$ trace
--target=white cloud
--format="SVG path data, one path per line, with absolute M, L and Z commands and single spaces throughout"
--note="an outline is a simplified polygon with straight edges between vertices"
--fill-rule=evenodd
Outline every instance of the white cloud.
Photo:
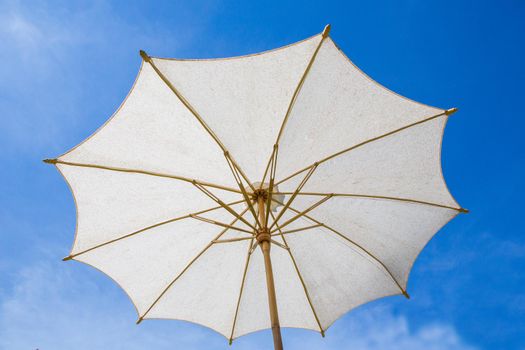
M 116 288 L 104 283 L 98 285 L 94 282 L 99 278 L 93 273 L 82 273 L 85 269 L 74 269 L 71 264 L 59 263 L 55 265 L 46 262 L 34 264 L 23 269 L 18 273 L 13 290 L 4 297 L 0 307 L 0 349 L 124 349 L 128 350 L 141 349 L 172 349 L 175 343 L 186 349 L 199 348 L 209 342 L 210 346 L 226 343 L 223 337 L 211 335 L 204 329 L 179 322 L 148 321 L 139 326 L 135 325 L 136 316 L 132 306 Z
M 330 329 L 325 340 L 320 340 L 309 342 L 301 348 L 305 350 L 316 349 L 389 350 L 475 350 L 473 346 L 466 344 L 451 325 L 440 323 L 430 323 L 417 328 L 410 324 L 405 316 L 394 314 L 391 309 L 379 306 L 361 311 L 357 310 L 355 316 L 351 314 L 346 317 L 345 322 L 336 323 L 333 329 Z M 299 345 L 302 339 L 295 339 L 293 343 Z
M 5 295 L 0 306 L 0 349 L 127 349 L 228 349 L 227 342 L 222 336 L 196 325 L 173 321 L 147 321 L 136 327 L 134 321 L 136 316 L 131 304 L 117 288 L 107 283 L 96 283 L 105 279 L 80 265 L 43 262 L 27 266 L 18 272 L 14 289 Z M 418 349 L 435 350 L 474 350 L 472 346 L 465 344 L 452 326 L 441 323 L 426 324 L 415 329 L 403 315 L 395 315 L 393 310 L 380 306 L 360 309 L 348 315 L 329 329 L 327 337 L 323 339 L 316 333 L 298 330 L 284 330 L 284 338 L 288 349 L 315 350 L 320 349 L 414 350 Z M 264 349 L 271 345 L 271 337 L 268 331 L 239 338 L 234 342 L 233 349 Z
M 4 24 L 5 32 L 11 35 L 14 41 L 18 43 L 20 47 L 24 47 L 27 49 L 32 49 L 37 47 L 42 41 L 42 34 L 40 30 L 32 23 L 28 21 L 24 18 L 15 14 L 10 14 L 4 18 Z

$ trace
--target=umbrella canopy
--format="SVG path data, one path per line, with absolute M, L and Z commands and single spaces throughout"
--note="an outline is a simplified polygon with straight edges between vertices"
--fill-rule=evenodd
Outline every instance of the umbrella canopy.
M 108 275 L 126 291 L 136 308 L 140 319 L 179 319 L 205 325 L 230 339 L 272 326 L 276 348 L 281 348 L 279 326 L 311 329 L 323 333 L 340 316 L 359 305 L 381 297 L 406 293 L 408 275 L 418 254 L 440 228 L 459 213 L 464 212 L 448 191 L 442 173 L 440 156 L 442 137 L 448 117 L 455 109 L 443 110 L 418 103 L 387 90 L 361 72 L 330 39 L 328 25 L 323 33 L 282 48 L 258 54 L 224 59 L 192 60 L 154 58 L 141 51 L 143 63 L 135 83 L 125 101 L 108 122 L 86 140 L 62 156 L 46 161 L 55 164 L 70 186 L 77 208 L 77 226 L 73 247 L 66 260 L 73 259 L 91 265 Z

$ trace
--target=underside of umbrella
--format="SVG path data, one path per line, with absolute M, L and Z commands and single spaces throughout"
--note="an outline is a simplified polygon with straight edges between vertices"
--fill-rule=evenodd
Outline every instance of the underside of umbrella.
M 77 210 L 76 236 L 68 260 L 73 259 L 91 265 L 108 275 L 125 290 L 135 307 L 140 319 L 179 319 L 205 325 L 231 340 L 248 333 L 272 327 L 277 348 L 282 347 L 279 327 L 307 328 L 323 333 L 338 317 L 361 304 L 386 296 L 406 293 L 408 276 L 415 259 L 437 230 L 463 211 L 448 190 L 442 174 L 440 154 L 443 131 L 449 115 L 454 112 L 424 105 L 397 95 L 367 77 L 339 49 L 330 38 L 328 25 L 323 33 L 285 47 L 253 55 L 223 59 L 193 60 L 154 58 L 141 51 L 143 62 L 134 86 L 116 113 L 92 136 L 62 156 L 45 162 L 54 163 L 71 187 Z

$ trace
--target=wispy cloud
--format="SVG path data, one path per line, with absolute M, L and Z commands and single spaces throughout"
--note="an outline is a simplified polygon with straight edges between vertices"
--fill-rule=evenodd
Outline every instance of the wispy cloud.
M 134 323 L 135 316 L 132 305 L 118 289 L 105 283 L 96 283 L 101 277 L 81 267 L 62 263 L 36 262 L 18 271 L 14 289 L 5 295 L 0 307 L 0 348 L 11 349 L 117 349 L 223 349 L 227 348 L 227 342 L 223 337 L 199 326 L 181 322 L 159 321 L 149 321 L 137 327 Z M 296 330 L 285 331 L 285 341 L 288 349 L 349 349 L 386 350 L 390 349 L 417 350 L 421 349 L 436 350 L 473 350 L 474 348 L 463 341 L 451 325 L 440 323 L 431 323 L 415 327 L 402 315 L 396 315 L 390 308 L 379 305 L 356 311 L 335 324 L 328 332 L 327 337 L 323 339 L 316 333 Z M 239 338 L 234 344 L 233 349 L 264 349 L 271 338 L 269 334 L 254 334 Z M 263 336 L 266 341 L 262 343 L 253 341 Z
M 96 279 L 82 279 L 83 274 L 62 263 L 63 269 L 47 262 L 43 262 L 26 267 L 19 271 L 16 284 L 10 293 L 6 294 L 0 306 L 0 348 L 5 349 L 137 349 L 172 349 L 174 344 L 180 344 L 186 349 L 199 348 L 207 342 L 211 345 L 226 342 L 217 335 L 215 340 L 201 328 L 182 323 L 164 322 L 151 321 L 139 326 L 135 325 L 133 308 L 121 292 L 114 288 L 96 284 Z
M 0 3 L 0 58 L 2 62 L 0 66 L 0 108 L 2 119 L 0 146 L 13 152 L 34 154 L 44 147 L 53 152 L 63 151 L 85 137 L 111 115 L 131 86 L 140 61 L 138 49 L 151 49 L 155 51 L 163 49 L 180 50 L 191 41 L 194 33 L 182 30 L 191 16 L 182 17 L 174 12 L 174 26 L 170 28 L 160 27 L 153 23 L 145 21 L 140 11 L 130 10 L 135 4 L 125 8 L 132 13 L 124 16 L 105 1 L 80 2 L 58 1 L 39 1 L 29 2 L 7 1 Z M 203 12 L 198 15 L 204 24 L 209 13 Z M 83 132 L 80 137 L 72 132 Z M 172 35 L 179 30 L 180 35 Z
M 331 331 L 330 329 L 326 339 L 303 343 L 300 338 L 293 339 L 293 343 L 298 348 L 309 350 L 336 349 L 369 350 L 382 350 L 387 349 L 398 350 L 474 350 L 474 347 L 464 342 L 451 324 L 436 322 L 416 326 L 410 323 L 405 316 L 397 314 L 387 307 L 377 306 L 355 311 L 355 315 L 350 314 L 345 317 L 345 322 L 336 323 Z

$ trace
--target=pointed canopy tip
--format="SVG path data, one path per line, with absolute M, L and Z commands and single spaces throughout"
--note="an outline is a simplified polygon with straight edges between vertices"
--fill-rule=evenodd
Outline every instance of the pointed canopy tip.
M 68 256 L 66 257 L 65 257 L 61 260 L 64 261 L 68 261 L 73 259 L 73 256 Z
M 324 330 L 320 330 L 322 331 L 320 332 L 322 337 L 324 338 L 325 337 L 325 333 Z
M 57 163 L 57 159 L 44 159 L 43 162 L 47 164 L 55 164 Z
M 324 29 L 322 33 L 322 37 L 324 38 L 328 37 L 328 36 L 330 32 L 331 26 L 332 25 L 328 24 L 324 27 Z
M 404 290 L 403 291 L 403 295 L 408 299 L 410 299 L 410 295 Z
M 141 323 L 143 319 L 142 317 L 139 317 L 137 321 L 136 322 L 137 325 Z
M 231 337 L 228 341 L 228 345 L 230 345 L 231 347 L 233 339 Z
M 445 114 L 448 116 L 453 114 L 458 111 L 458 108 L 451 108 L 447 110 L 446 109 Z
M 459 211 L 462 213 L 469 213 L 470 211 L 469 210 L 464 208 L 460 208 Z
M 148 55 L 144 50 L 139 50 L 139 53 L 141 57 L 142 57 L 144 61 L 148 62 L 150 61 L 150 57 Z

